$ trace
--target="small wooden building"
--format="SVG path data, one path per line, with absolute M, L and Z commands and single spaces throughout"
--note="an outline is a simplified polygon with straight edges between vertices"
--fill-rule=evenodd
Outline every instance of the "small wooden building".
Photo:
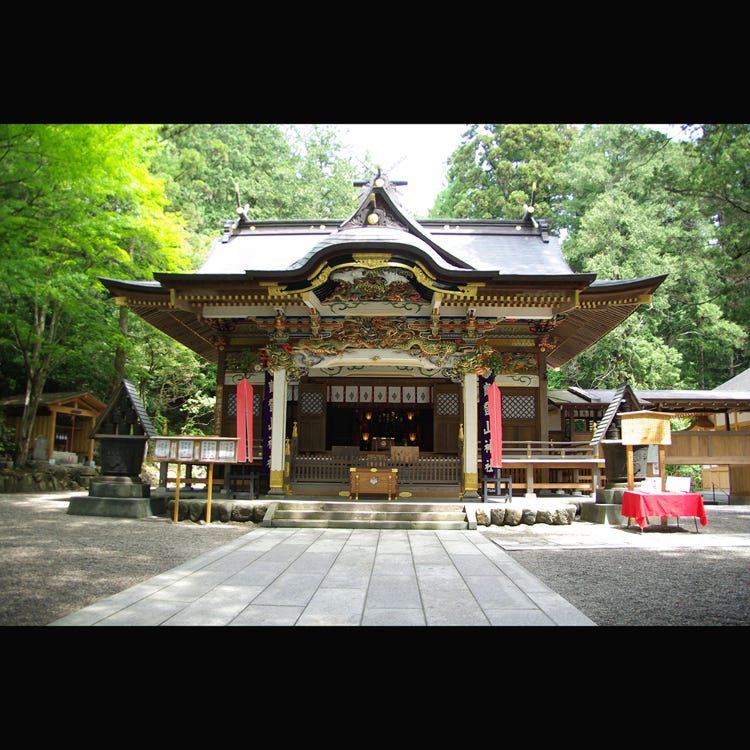
M 703 488 L 720 490 L 730 496 L 735 503 L 750 503 L 750 387 L 748 371 L 722 385 L 710 390 L 656 390 L 634 389 L 632 394 L 641 408 L 692 419 L 692 426 L 688 429 L 672 432 L 671 444 L 666 449 L 666 465 L 698 465 L 702 467 Z M 550 437 L 565 440 L 577 440 L 588 439 L 594 426 L 601 427 L 619 392 L 615 390 L 573 388 L 548 391 Z
M 46 460 L 52 459 L 56 453 L 65 454 L 65 459 L 91 462 L 94 458 L 94 441 L 89 435 L 95 423 L 105 408 L 105 404 L 88 392 L 43 393 L 31 432 L 31 446 L 41 436 L 46 442 Z M 15 439 L 19 441 L 21 424 L 25 400 L 23 394 L 0 398 L 0 410 L 5 416 L 6 423 L 11 431 L 15 431 Z

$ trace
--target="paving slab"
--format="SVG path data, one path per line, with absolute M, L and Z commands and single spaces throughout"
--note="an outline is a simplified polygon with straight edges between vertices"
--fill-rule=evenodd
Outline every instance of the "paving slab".
M 295 528 L 283 527 L 253 531 L 184 564 L 54 622 L 51 626 L 247 626 L 420 627 L 532 625 L 589 626 L 596 624 L 518 564 L 493 539 L 477 531 Z

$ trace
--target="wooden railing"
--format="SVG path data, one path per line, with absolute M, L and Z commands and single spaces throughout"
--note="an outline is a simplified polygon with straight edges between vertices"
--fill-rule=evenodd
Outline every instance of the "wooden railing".
M 518 492 L 533 493 L 539 490 L 579 491 L 593 494 L 604 480 L 604 459 L 599 458 L 588 443 L 549 441 L 504 441 L 502 475 L 512 477 L 514 490 Z M 399 485 L 461 485 L 463 481 L 463 459 L 461 455 L 421 453 L 416 461 L 397 461 L 388 453 L 357 451 L 355 447 L 349 455 L 335 455 L 331 453 L 291 454 L 289 465 L 289 478 L 292 483 L 340 484 L 349 487 L 351 467 L 398 468 Z M 477 465 L 480 482 L 483 475 L 481 462 Z M 220 488 L 225 482 L 218 476 L 215 481 Z
M 399 484 L 458 484 L 461 480 L 461 460 L 459 456 L 441 455 L 420 455 L 416 463 L 399 462 L 390 458 L 389 454 L 379 454 L 361 453 L 356 456 L 339 456 L 322 454 L 304 454 L 294 457 L 291 463 L 291 482 L 326 482 L 331 483 L 344 482 L 348 486 L 351 467 L 398 468 Z
M 596 454 L 588 442 L 535 441 L 503 441 L 502 450 L 503 458 L 514 459 L 524 458 L 541 460 L 546 459 L 555 460 L 559 459 L 596 458 Z
M 525 494 L 534 494 L 536 490 L 569 491 L 594 494 L 604 480 L 605 462 L 587 442 L 531 441 L 503 441 L 502 474 L 512 477 L 514 490 L 525 490 Z
M 600 458 L 587 442 L 532 441 L 504 441 L 503 446 L 503 474 L 512 476 L 514 489 L 531 493 L 541 490 L 560 490 L 593 494 L 603 481 L 604 459 Z M 296 455 L 292 458 L 290 476 L 292 482 L 307 483 L 342 483 L 348 485 L 351 467 L 398 468 L 399 485 L 412 484 L 461 484 L 463 480 L 461 455 L 427 454 L 420 453 L 418 460 L 401 462 L 393 459 L 389 453 L 358 452 L 354 449 L 350 455 L 334 455 L 326 453 Z M 478 473 L 481 479 L 482 472 L 480 463 Z

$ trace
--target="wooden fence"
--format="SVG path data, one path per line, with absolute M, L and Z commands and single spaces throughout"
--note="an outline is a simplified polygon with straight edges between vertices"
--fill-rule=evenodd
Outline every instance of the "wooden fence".
M 361 453 L 356 456 L 341 456 L 326 454 L 299 455 L 292 458 L 290 477 L 292 482 L 344 483 L 348 486 L 351 467 L 385 468 L 398 468 L 399 484 L 461 484 L 461 460 L 459 456 L 443 455 L 434 455 L 420 456 L 414 464 L 391 459 L 388 453 L 376 454 Z

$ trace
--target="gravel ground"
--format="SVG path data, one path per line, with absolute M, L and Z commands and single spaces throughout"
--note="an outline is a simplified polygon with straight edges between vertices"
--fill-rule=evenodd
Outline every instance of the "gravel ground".
M 491 527 L 487 533 L 520 564 L 584 613 L 599 626 L 750 626 L 750 506 L 705 505 L 709 523 L 697 533 L 693 519 L 670 519 L 666 529 L 659 527 L 657 519 L 651 519 L 655 525 L 640 532 L 636 526 L 595 524 L 577 521 L 566 527 L 552 527 L 540 524 L 529 527 Z
M 681 519 L 679 529 L 671 519 L 668 530 L 648 530 L 576 521 L 569 526 L 552 526 L 484 527 L 480 529 L 523 566 L 601 626 L 740 626 L 750 624 L 750 506 L 706 505 L 709 523 L 696 534 L 693 519 Z M 173 523 L 168 517 L 130 519 L 67 515 L 70 492 L 33 495 L 0 495 L 0 626 L 42 626 L 176 566 L 254 529 L 253 523 Z

